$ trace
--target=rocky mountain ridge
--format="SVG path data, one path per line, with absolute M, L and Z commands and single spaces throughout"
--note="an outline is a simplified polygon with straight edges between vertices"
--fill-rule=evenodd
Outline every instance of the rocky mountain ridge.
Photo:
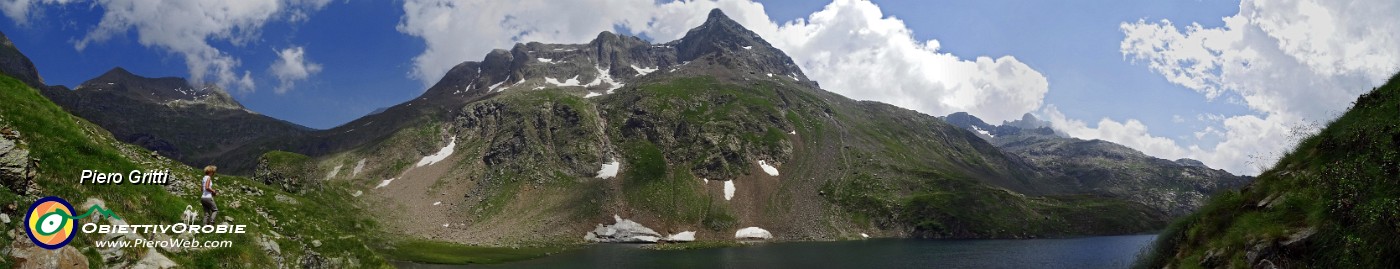
M 45 96 L 71 113 L 84 118 L 110 131 L 121 141 L 138 145 L 163 155 L 193 166 L 212 164 L 237 148 L 265 140 L 275 140 L 303 135 L 313 130 L 306 127 L 262 115 L 246 109 L 224 90 L 216 86 L 195 87 L 185 79 L 172 77 L 150 78 L 137 75 L 119 67 L 83 83 L 73 90 L 60 86 L 38 87 Z M 239 170 L 239 165 L 230 165 L 233 171 Z
M 1051 128 L 1049 122 L 1040 120 L 1029 114 L 1024 115 L 1021 119 L 997 125 L 989 124 L 963 111 L 942 117 L 950 123 L 976 133 L 982 138 L 1006 151 L 1023 157 L 1051 174 L 1092 193 L 1121 197 L 1146 204 L 1173 216 L 1189 214 L 1202 205 L 1208 196 L 1216 192 L 1236 189 L 1249 182 L 1251 177 L 1237 176 L 1223 170 L 1210 168 L 1199 161 L 1185 158 L 1172 161 L 1149 156 L 1137 150 L 1115 143 L 1099 140 L 1084 140 L 1070 137 Z

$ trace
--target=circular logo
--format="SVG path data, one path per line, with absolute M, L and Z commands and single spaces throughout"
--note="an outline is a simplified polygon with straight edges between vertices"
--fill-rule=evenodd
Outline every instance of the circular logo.
M 65 200 L 54 196 L 49 196 L 37 200 L 31 207 L 25 218 L 26 229 L 33 243 L 46 249 L 58 249 L 68 244 L 74 236 L 74 230 L 77 225 L 76 219 L 72 218 L 74 210 L 71 204 Z

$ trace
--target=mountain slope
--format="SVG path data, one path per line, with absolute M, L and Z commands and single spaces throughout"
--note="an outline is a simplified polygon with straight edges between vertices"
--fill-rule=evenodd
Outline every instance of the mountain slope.
M 138 145 L 187 164 L 198 166 L 209 164 L 217 160 L 230 172 L 251 171 L 254 156 L 233 156 L 226 153 L 239 147 L 261 140 L 272 140 L 298 136 L 308 132 L 309 128 L 254 113 L 246 109 L 223 90 L 213 86 L 195 87 L 182 78 L 146 78 L 131 73 L 121 68 L 115 68 L 100 76 L 87 81 L 73 90 L 57 87 L 43 87 L 44 95 L 75 115 L 82 117 L 110 131 L 121 141 Z
M 1304 140 L 1250 185 L 1241 190 L 1218 194 L 1198 212 L 1179 220 L 1159 237 L 1154 253 L 1137 266 L 1146 268 L 1179 267 L 1328 268 L 1388 268 L 1400 263 L 1400 240 L 1400 189 L 1400 131 L 1400 126 L 1395 119 L 1400 113 L 1400 76 L 1395 76 L 1382 86 L 1360 96 L 1348 111 L 1317 134 Z
M 40 197 L 54 195 L 70 201 L 76 206 L 100 203 L 120 216 L 120 220 L 101 218 L 83 220 L 98 223 L 165 224 L 180 223 L 187 206 L 198 212 L 199 180 L 202 172 L 133 145 L 122 143 L 102 128 L 68 113 L 19 80 L 0 74 L 0 99 L 6 104 L 0 107 L 0 129 L 5 131 L 3 142 L 17 142 L 18 147 L 0 147 L 0 156 L 13 157 L 23 151 L 37 164 L 34 175 L 15 177 L 4 173 L 5 188 L 0 190 L 0 210 L 12 218 L 23 216 L 25 207 Z M 168 261 L 179 267 L 289 267 L 293 266 L 366 267 L 386 267 L 385 261 L 368 248 L 376 237 L 362 235 L 375 229 L 375 223 L 364 218 L 343 184 L 332 184 L 320 192 L 297 196 L 241 177 L 220 175 L 217 182 L 220 191 L 220 222 L 249 225 L 247 234 L 170 235 L 153 233 L 130 234 L 119 237 L 85 233 L 77 234 L 64 252 L 81 253 L 78 262 L 96 266 L 128 267 L 139 263 Z M 78 184 L 79 173 L 85 169 L 100 171 L 170 170 L 170 184 Z M 27 266 L 19 256 L 33 257 L 50 252 L 30 244 L 19 220 L 0 225 L 9 232 L 0 236 L 0 244 L 4 249 L 0 267 Z M 229 240 L 235 243 L 230 247 L 204 249 L 194 248 L 97 248 L 95 242 L 101 240 L 133 240 L 137 238 L 163 240 L 171 238 L 201 240 Z
M 937 118 L 883 103 L 855 101 L 818 88 L 781 52 L 716 10 L 707 21 L 680 40 L 658 45 L 605 32 L 591 43 L 574 45 L 530 43 L 491 52 L 482 61 L 461 63 L 419 98 L 295 143 L 292 149 L 316 157 L 328 180 L 348 180 L 365 187 L 368 199 L 383 205 L 375 211 L 389 221 L 388 229 L 405 237 L 476 244 L 515 244 L 525 242 L 576 242 L 599 223 L 611 223 L 614 213 L 664 232 L 697 231 L 701 240 L 730 240 L 735 229 L 758 225 L 787 240 L 826 240 L 858 237 L 863 233 L 879 236 L 955 238 L 1005 238 L 1132 233 L 1160 228 L 1168 217 L 1139 203 L 1078 192 L 1025 161 Z
M 1219 191 L 1235 189 L 1249 182 L 1252 178 L 1234 175 L 1222 170 L 1209 168 L 1198 161 L 1187 159 L 1171 161 L 1153 157 L 1122 145 L 1100 140 L 1084 140 L 1068 137 L 1050 128 L 1048 124 L 1027 113 L 1022 119 L 997 125 L 989 124 L 974 116 L 961 112 L 943 117 L 950 123 L 971 131 L 1007 152 L 1023 157 L 1052 176 L 1070 184 L 1074 189 L 1083 192 L 1122 198 L 1145 204 L 1171 216 L 1179 216 L 1191 213 L 1205 202 L 1207 196 Z

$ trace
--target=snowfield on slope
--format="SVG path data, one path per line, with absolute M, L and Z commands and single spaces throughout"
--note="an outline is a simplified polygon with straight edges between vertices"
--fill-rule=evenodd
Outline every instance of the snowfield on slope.
M 725 180 L 724 187 L 724 192 L 725 200 L 731 200 L 734 195 L 736 188 L 732 180 Z
M 779 176 L 779 172 L 778 169 L 768 164 L 767 164 L 765 160 L 759 160 L 758 163 L 764 172 L 770 175 L 771 176 Z
M 441 161 L 453 154 L 455 146 L 455 137 L 451 137 L 449 144 L 441 149 L 437 153 L 427 156 L 423 157 L 420 161 L 416 163 L 415 167 L 421 167 L 426 165 L 430 165 Z
M 600 178 L 604 179 L 616 177 L 620 167 L 620 162 L 614 160 L 609 163 L 604 163 L 601 167 L 596 178 Z

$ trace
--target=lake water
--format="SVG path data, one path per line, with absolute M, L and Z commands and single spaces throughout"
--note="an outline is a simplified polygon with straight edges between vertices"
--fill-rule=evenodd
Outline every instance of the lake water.
M 1144 249 L 1150 247 L 1156 235 L 1130 235 L 1056 239 L 1004 240 L 939 240 L 883 239 L 831 242 L 800 242 L 768 243 L 742 247 L 675 251 L 644 250 L 637 245 L 621 245 L 601 244 L 533 260 L 495 265 L 444 266 L 440 265 L 396 264 L 402 268 L 873 268 L 1127 268 Z

